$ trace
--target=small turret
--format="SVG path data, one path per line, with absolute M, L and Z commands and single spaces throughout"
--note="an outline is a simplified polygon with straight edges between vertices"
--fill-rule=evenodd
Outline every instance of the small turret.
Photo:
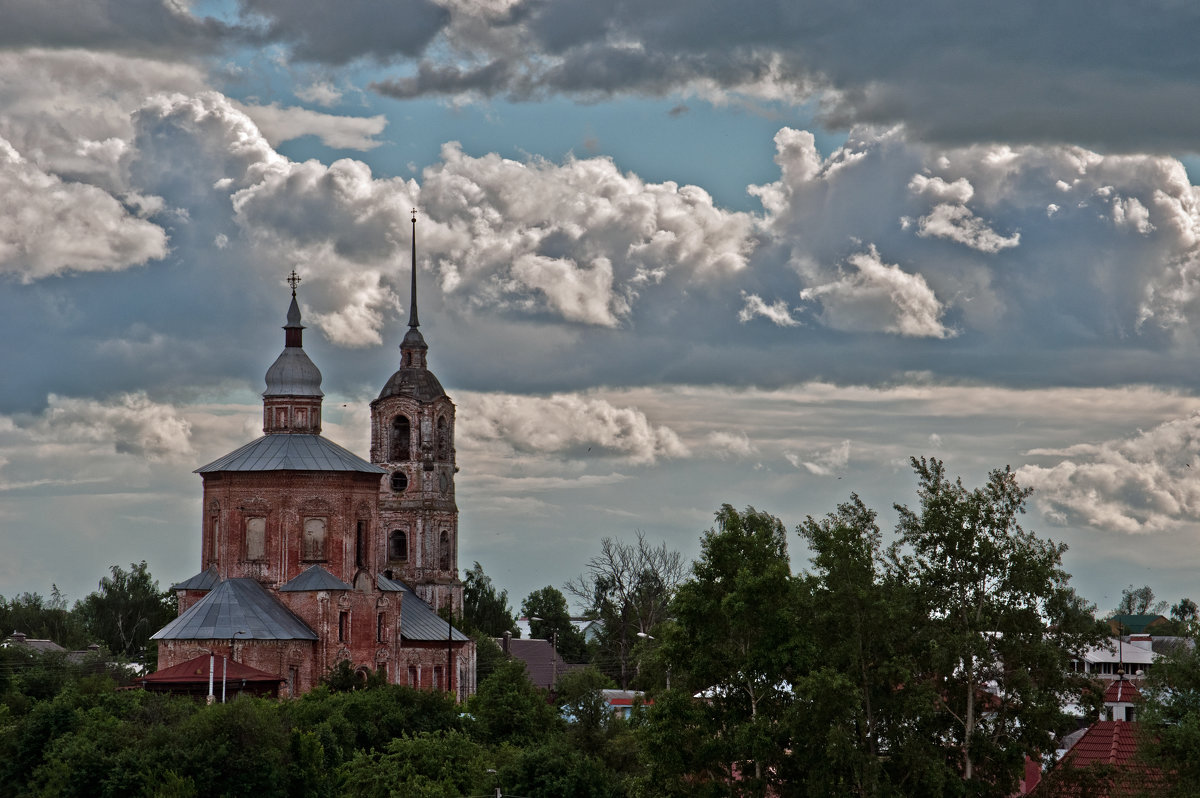
M 321 408 L 323 396 L 321 389 L 322 375 L 303 350 L 301 316 L 296 296 L 296 287 L 301 278 L 293 271 L 288 280 L 293 290 L 285 327 L 285 348 L 266 373 L 267 389 L 264 393 L 264 414 L 263 429 L 265 434 L 292 433 L 319 434 L 321 430 Z

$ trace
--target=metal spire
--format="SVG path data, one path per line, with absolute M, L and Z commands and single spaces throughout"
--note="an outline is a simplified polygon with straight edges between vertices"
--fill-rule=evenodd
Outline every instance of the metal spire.
M 417 272 L 416 249 L 416 217 L 417 211 L 414 207 L 411 212 L 413 229 L 412 236 L 411 279 L 411 297 L 409 327 L 414 329 L 419 327 L 418 313 L 417 308 Z

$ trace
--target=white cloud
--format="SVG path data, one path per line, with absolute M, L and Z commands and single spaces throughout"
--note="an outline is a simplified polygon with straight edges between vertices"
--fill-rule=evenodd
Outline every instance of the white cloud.
M 68 183 L 56 176 L 43 171 L 22 157 L 7 141 L 0 139 L 0 274 L 7 273 L 28 282 L 68 272 L 108 271 L 124 269 L 166 256 L 167 236 L 161 228 L 133 214 L 115 198 L 99 188 L 82 183 Z
M 1065 525 L 1079 525 L 1134 534 L 1174 530 L 1200 522 L 1200 412 L 1188 417 L 1167 421 L 1130 437 L 1091 444 L 1078 444 L 1059 450 L 1034 449 L 1029 456 L 1059 460 L 1051 466 L 1028 464 L 1017 471 L 1018 479 L 1036 489 L 1035 499 L 1047 514 Z
M 944 309 L 922 276 L 903 272 L 898 265 L 884 264 L 874 247 L 866 251 L 849 256 L 846 261 L 855 271 L 839 270 L 836 279 L 801 290 L 801 299 L 819 302 L 821 307 L 818 317 L 826 326 L 843 331 L 878 331 L 913 337 L 947 338 L 954 334 L 940 322 Z
M 371 150 L 381 143 L 376 137 L 382 133 L 387 123 L 386 116 L 356 117 L 322 113 L 298 107 L 280 107 L 276 102 L 265 106 L 233 102 L 232 104 L 252 119 L 267 140 L 273 146 L 307 135 L 317 136 L 327 147 L 338 149 Z
M 744 302 L 743 308 L 738 312 L 738 322 L 745 323 L 751 321 L 754 317 L 761 316 L 781 327 L 792 327 L 800 324 L 799 320 L 792 317 L 790 308 L 785 300 L 781 299 L 769 304 L 756 294 L 747 294 L 743 290 L 742 295 Z
M 500 444 L 513 450 L 578 458 L 616 455 L 634 463 L 649 464 L 661 458 L 687 457 L 691 452 L 669 426 L 653 424 L 637 407 L 618 407 L 603 399 L 579 395 L 562 394 L 542 397 L 471 393 L 456 396 L 460 406 L 456 434 L 460 446 L 477 447 Z

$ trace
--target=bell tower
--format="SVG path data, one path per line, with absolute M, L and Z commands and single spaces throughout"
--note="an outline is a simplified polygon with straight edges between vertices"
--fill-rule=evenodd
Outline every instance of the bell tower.
M 457 568 L 458 514 L 454 491 L 455 461 L 454 432 L 455 406 L 427 365 L 428 347 L 419 328 L 417 299 L 416 210 L 411 218 L 413 226 L 409 328 L 402 341 L 400 365 L 371 406 L 371 462 L 388 471 L 382 482 L 379 509 L 380 528 L 383 534 L 385 568 L 437 610 L 451 602 L 455 611 L 462 612 L 462 587 Z

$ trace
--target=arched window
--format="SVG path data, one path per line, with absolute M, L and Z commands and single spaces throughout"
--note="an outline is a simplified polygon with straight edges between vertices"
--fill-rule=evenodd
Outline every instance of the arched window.
M 438 459 L 443 460 L 449 459 L 450 445 L 449 439 L 448 424 L 446 418 L 443 416 L 438 418 L 436 432 L 437 453 Z
M 398 415 L 393 419 L 391 441 L 391 461 L 400 461 L 410 459 L 410 449 L 411 429 L 409 420 L 406 416 Z
M 444 571 L 450 569 L 450 564 L 451 556 L 449 540 L 447 531 L 443 530 L 440 535 L 440 569 Z
M 406 490 L 408 486 L 408 480 L 407 475 L 402 471 L 398 470 L 393 472 L 390 477 L 390 484 L 393 492 L 402 492 Z
M 408 557 L 408 544 L 406 531 L 401 530 L 393 530 L 389 536 L 389 559 L 400 561 L 407 561 Z
M 326 521 L 322 518 L 308 518 L 304 520 L 303 536 L 302 559 L 307 560 L 325 560 Z
M 265 541 L 266 519 L 262 517 L 252 517 L 246 519 L 245 552 L 245 559 L 253 561 L 265 559 Z

